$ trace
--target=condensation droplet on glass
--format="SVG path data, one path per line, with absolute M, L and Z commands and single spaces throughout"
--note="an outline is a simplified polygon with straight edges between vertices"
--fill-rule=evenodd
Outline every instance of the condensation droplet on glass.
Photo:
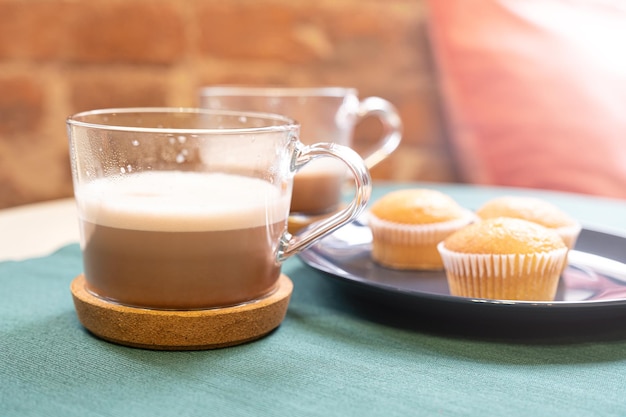
M 247 122 L 247 117 L 245 116 L 240 116 L 239 119 L 240 122 L 245 123 Z
M 176 157 L 176 161 L 177 163 L 181 163 L 185 162 L 186 158 L 184 154 L 183 153 L 179 153 Z
M 173 137 L 169 137 L 168 141 L 170 145 L 171 143 L 172 145 L 176 143 L 176 139 Z
M 186 142 L 187 138 L 186 137 L 181 135 L 182 136 L 178 136 L 178 142 L 182 144 Z
M 127 172 L 130 172 L 128 173 L 132 172 L 133 169 L 131 165 L 129 163 L 126 168 Z
M 139 146 L 140 142 L 138 140 L 134 140 L 130 143 L 132 143 L 132 145 L 136 147 L 137 146 Z
M 123 175 L 124 174 L 126 173 L 126 169 L 124 167 L 120 167 L 120 171 Z

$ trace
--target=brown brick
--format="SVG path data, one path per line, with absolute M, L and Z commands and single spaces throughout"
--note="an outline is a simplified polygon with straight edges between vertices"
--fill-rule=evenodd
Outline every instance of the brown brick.
M 0 79 L 0 139 L 11 140 L 11 137 L 16 134 L 25 134 L 36 131 L 40 125 L 43 114 L 43 104 L 44 94 L 42 90 L 42 86 L 32 78 L 24 76 L 19 76 L 10 78 Z
M 358 3 L 340 0 L 334 4 L 306 5 L 296 2 L 253 4 L 236 0 L 229 2 L 205 2 L 197 15 L 202 32 L 199 51 L 209 57 L 219 57 L 233 61 L 230 74 L 213 81 L 231 83 L 240 82 L 258 84 L 260 79 L 272 84 L 293 85 L 314 85 L 327 84 L 361 86 L 375 85 L 380 91 L 405 90 L 411 86 L 402 85 L 418 78 L 425 65 L 419 57 L 423 52 L 423 37 L 418 20 L 421 8 L 415 7 L 416 2 L 401 3 L 401 7 L 387 7 L 387 3 Z M 264 67 L 276 62 L 284 63 L 273 75 L 262 75 Z M 219 65 L 232 65 L 228 62 Z
M 311 9 L 294 6 L 291 2 L 283 4 L 277 3 L 255 2 L 245 3 L 214 0 L 197 4 L 196 24 L 200 30 L 199 49 L 202 53 L 226 58 L 270 60 L 277 59 L 286 62 L 309 62 L 333 53 L 327 49 L 332 47 L 322 26 L 313 27 L 310 23 Z
M 180 59 L 185 52 L 184 26 L 178 9 L 166 1 L 148 1 L 118 2 L 100 1 L 78 2 L 66 0 L 32 0 L 26 1 L 8 0 L 0 2 L 0 58 L 47 60 L 55 59 L 87 63 L 119 63 L 171 64 Z
M 68 23 L 66 58 L 71 61 L 94 63 L 118 63 L 173 64 L 182 57 L 186 50 L 185 46 L 184 27 L 179 11 L 169 2 L 151 0 L 150 1 L 116 2 L 102 2 L 92 1 L 76 3 Z
M 305 64 L 289 63 L 281 62 L 277 60 L 265 61 L 256 61 L 248 65 L 243 65 L 241 60 L 236 59 L 220 61 L 216 64 L 215 60 L 205 59 L 201 59 L 201 65 L 197 65 L 198 75 L 198 81 L 201 85 L 216 84 L 231 84 L 288 86 L 292 85 L 296 86 L 321 85 L 316 77 L 312 74 L 318 66 L 309 66 Z
M 2 170 L 0 173 L 0 209 L 14 206 L 22 204 L 26 201 L 28 201 L 28 196 L 24 195 L 24 189 L 15 183 L 14 179 L 7 170 Z M 0 158 L 0 164 L 2 161 Z
M 402 39 L 408 23 L 416 21 L 411 18 L 414 13 L 399 12 L 384 3 L 361 4 L 358 8 L 346 2 L 324 14 L 327 28 L 332 37 L 338 41 L 357 39 L 374 44 L 386 43 L 392 40 L 397 41 Z
M 405 30 L 413 30 L 411 25 L 417 12 L 406 13 L 411 7 L 400 10 L 382 4 L 352 3 L 340 6 L 328 4 L 324 5 L 296 2 L 242 2 L 213 0 L 199 4 L 196 23 L 201 31 L 199 50 L 203 53 L 229 58 L 250 59 L 279 59 L 286 62 L 342 61 L 350 58 L 351 54 L 368 55 L 384 51 L 385 46 L 407 38 Z
M 30 1 L 9 0 L 0 2 L 0 59 L 33 59 L 37 60 L 48 59 L 58 56 L 62 53 L 64 46 L 63 42 L 64 36 L 63 22 L 66 15 L 65 4 L 68 2 L 60 1 L 42 1 L 34 0 Z
M 415 181 L 415 180 L 432 182 L 445 181 L 452 182 L 456 180 L 455 174 L 448 155 L 439 149 L 433 149 L 426 147 L 416 147 L 405 144 L 392 154 L 390 158 L 382 163 L 380 167 L 376 167 L 372 172 L 372 176 L 379 179 L 387 178 L 391 178 L 398 181 Z
M 311 3 L 293 2 L 227 2 L 213 0 L 198 4 L 196 24 L 200 29 L 199 49 L 201 53 L 226 58 L 245 59 L 276 60 L 289 63 L 311 63 L 337 60 L 339 52 L 338 45 L 338 35 L 331 27 L 334 14 L 338 9 L 334 7 L 323 9 Z M 349 19 L 351 16 L 342 16 Z
M 74 112 L 90 110 L 101 108 L 145 106 L 166 106 L 166 86 L 160 77 L 139 72 L 125 71 L 119 70 L 106 72 L 98 71 L 93 72 L 87 71 L 76 73 L 69 82 L 70 106 Z
M 59 139 L 46 135 L 43 139 L 36 142 L 27 140 L 9 144 L 0 144 L 0 207 L 4 207 L 71 196 L 72 192 L 72 187 L 69 163 L 69 156 L 66 139 Z
M 433 108 L 433 104 L 428 96 L 422 92 L 410 97 L 398 97 L 394 104 L 395 104 L 403 122 L 405 134 L 403 140 L 410 144 L 432 146 L 433 142 L 436 138 L 436 133 L 439 129 L 437 114 Z

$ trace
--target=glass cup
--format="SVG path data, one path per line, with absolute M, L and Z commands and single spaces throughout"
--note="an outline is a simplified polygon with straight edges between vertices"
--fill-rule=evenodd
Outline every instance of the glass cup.
M 380 119 L 383 130 L 381 139 L 363 157 L 369 170 L 388 157 L 397 147 L 401 141 L 402 123 L 394 106 L 384 99 L 377 97 L 369 97 L 359 100 L 357 89 L 338 87 L 292 88 L 287 87 L 208 86 L 200 89 L 199 96 L 200 108 L 259 111 L 283 114 L 296 120 L 301 126 L 301 141 L 307 145 L 322 140 L 352 148 L 354 129 L 357 123 L 367 117 L 374 116 Z M 346 171 L 344 166 L 333 160 L 326 159 L 311 164 L 296 174 L 291 204 L 291 217 L 302 218 L 305 223 L 307 218 L 317 219 L 321 215 L 333 212 L 340 207 Z
M 128 306 L 153 309 L 190 310 L 234 306 L 260 299 L 272 293 L 278 281 L 282 262 L 322 237 L 351 221 L 364 210 L 371 192 L 371 179 L 363 160 L 349 148 L 330 143 L 302 144 L 298 138 L 300 125 L 285 116 L 251 112 L 170 108 L 128 108 L 88 111 L 69 117 L 67 122 L 75 197 L 78 209 L 86 286 L 88 291 L 102 299 Z M 301 235 L 293 236 L 286 231 L 294 175 L 312 161 L 323 158 L 340 161 L 354 175 L 356 188 L 355 197 L 347 207 Z

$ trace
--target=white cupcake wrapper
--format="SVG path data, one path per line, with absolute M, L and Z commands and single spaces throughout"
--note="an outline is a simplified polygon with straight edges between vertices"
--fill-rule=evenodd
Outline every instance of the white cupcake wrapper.
M 479 279 L 486 277 L 498 277 L 505 278 L 525 274 L 541 276 L 560 272 L 568 251 L 567 247 L 552 251 L 533 254 L 513 254 L 509 255 L 485 254 L 473 254 L 454 252 L 446 249 L 442 241 L 437 247 L 443 260 L 444 268 L 451 274 L 462 277 L 474 277 Z
M 462 218 L 444 222 L 412 225 L 392 222 L 380 219 L 370 213 L 368 217 L 368 223 L 374 237 L 383 236 L 388 240 L 398 245 L 415 245 L 436 244 L 440 242 L 452 233 L 461 228 L 471 223 L 477 218 L 473 212 L 466 210 Z

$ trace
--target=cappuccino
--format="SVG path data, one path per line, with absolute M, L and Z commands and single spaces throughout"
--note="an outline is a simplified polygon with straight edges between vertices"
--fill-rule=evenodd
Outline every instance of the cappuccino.
M 272 292 L 281 271 L 275 256 L 276 247 L 285 228 L 290 197 L 278 187 L 260 179 L 228 174 L 173 171 L 159 171 L 123 175 L 95 180 L 81 185 L 76 191 L 79 207 L 85 275 L 89 290 L 100 297 L 126 305 L 163 309 L 201 309 L 234 305 L 257 299 Z

